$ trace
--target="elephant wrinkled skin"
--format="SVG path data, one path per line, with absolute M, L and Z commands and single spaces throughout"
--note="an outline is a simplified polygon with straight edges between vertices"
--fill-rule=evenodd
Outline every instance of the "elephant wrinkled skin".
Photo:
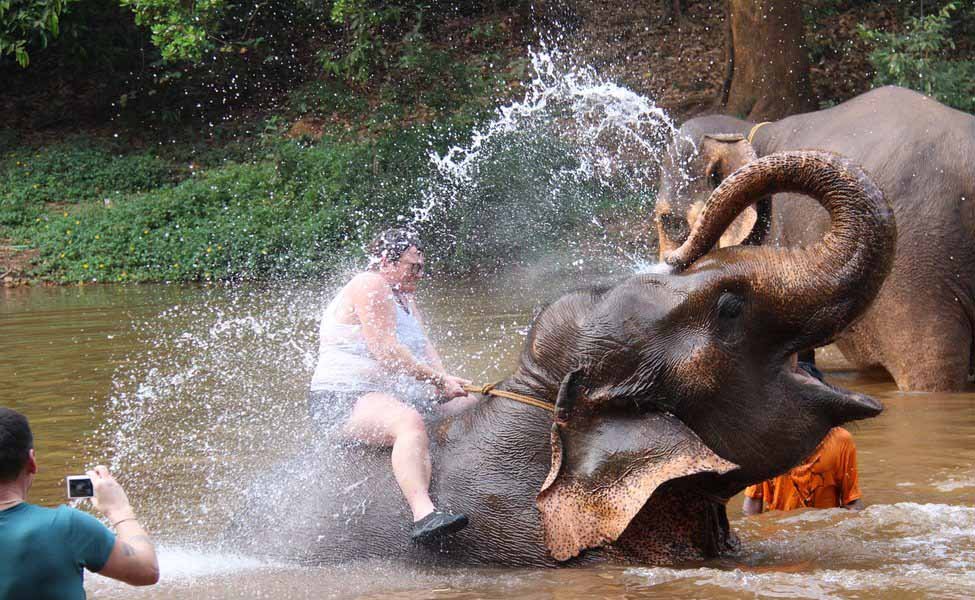
M 724 503 L 747 485 L 786 471 L 804 458 L 834 425 L 879 414 L 881 406 L 869 397 L 824 385 L 793 370 L 790 356 L 829 340 L 864 312 L 889 271 L 896 234 L 892 214 L 882 195 L 854 163 L 833 154 L 814 152 L 773 155 L 748 165 L 716 191 L 687 243 L 668 258 L 672 274 L 637 274 L 614 285 L 570 292 L 545 308 L 534 321 L 515 372 L 497 387 L 556 403 L 554 413 L 503 398 L 487 398 L 470 411 L 431 426 L 433 469 L 431 493 L 441 507 L 470 515 L 470 527 L 435 545 L 409 543 L 409 514 L 390 471 L 388 452 L 360 446 L 326 447 L 312 463 L 286 469 L 292 476 L 268 476 L 278 500 L 255 504 L 259 524 L 242 527 L 253 546 L 276 556 L 312 565 L 375 557 L 425 563 L 554 566 L 607 560 L 627 564 L 662 564 L 713 557 L 737 546 Z M 741 245 L 707 252 L 732 220 L 757 197 L 782 190 L 816 197 L 833 218 L 833 226 L 821 242 L 803 251 Z
M 661 256 L 683 243 L 707 196 L 729 173 L 763 155 L 790 150 L 813 149 L 837 152 L 861 164 L 884 193 L 895 213 L 899 234 L 892 272 L 865 317 L 835 340 L 844 356 L 860 368 L 884 368 L 903 391 L 958 391 L 966 388 L 973 363 L 973 333 L 975 310 L 975 118 L 908 89 L 885 86 L 831 108 L 787 118 L 755 128 L 756 124 L 719 114 L 686 121 L 663 169 L 656 210 Z M 722 237 L 720 246 L 737 244 L 752 230 L 751 241 L 783 246 L 807 246 L 819 240 L 830 223 L 826 213 L 817 204 L 778 194 L 771 205 L 771 219 L 755 229 L 756 211 L 750 208 Z

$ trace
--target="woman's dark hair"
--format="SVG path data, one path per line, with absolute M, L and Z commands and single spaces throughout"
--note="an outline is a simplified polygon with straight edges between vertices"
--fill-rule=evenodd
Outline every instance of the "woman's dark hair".
M 29 452 L 33 447 L 33 438 L 27 418 L 18 412 L 8 408 L 0 407 L 0 482 L 8 482 L 17 478 L 29 459 Z
M 422 244 L 417 234 L 412 230 L 405 228 L 391 228 L 382 232 L 367 245 L 366 249 L 369 259 L 369 269 L 376 269 L 384 258 L 391 262 L 396 262 L 411 246 L 422 252 Z

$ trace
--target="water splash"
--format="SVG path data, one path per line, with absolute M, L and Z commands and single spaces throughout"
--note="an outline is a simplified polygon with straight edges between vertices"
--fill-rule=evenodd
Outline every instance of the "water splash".
M 743 533 L 744 551 L 733 568 L 706 567 L 694 569 L 650 568 L 631 569 L 627 572 L 645 585 L 665 594 L 671 584 L 692 582 L 706 596 L 720 596 L 720 590 L 763 598 L 802 598 L 828 600 L 874 594 L 910 596 L 932 594 L 947 598 L 968 598 L 975 587 L 975 574 L 969 568 L 975 558 L 975 508 L 942 504 L 897 503 L 890 505 L 873 505 L 858 514 L 840 509 L 805 511 L 764 516 L 758 520 L 774 526 L 770 539 L 749 539 L 756 520 L 747 520 Z
M 101 433 L 113 450 L 111 466 L 123 473 L 131 496 L 137 499 L 149 527 L 173 544 L 211 543 L 244 508 L 287 506 L 287 499 L 276 498 L 273 484 L 261 489 L 263 478 L 315 441 L 308 424 L 305 394 L 317 357 L 317 324 L 324 304 L 348 272 L 322 284 L 212 287 L 135 325 L 146 350 L 127 359 L 115 377 Z M 645 219 L 663 149 L 677 129 L 664 112 L 647 98 L 600 78 L 593 69 L 572 64 L 567 56 L 544 47 L 531 55 L 534 75 L 522 99 L 499 109 L 497 117 L 475 132 L 468 143 L 431 156 L 431 170 L 413 216 L 415 225 L 464 233 L 458 223 L 477 224 L 452 251 L 477 252 L 497 246 L 530 246 L 545 236 L 572 231 L 563 245 L 568 252 L 537 245 L 578 274 L 594 268 L 594 256 L 605 253 L 630 268 L 653 250 L 626 248 L 621 242 L 630 232 L 624 219 L 613 232 L 605 217 L 633 205 Z M 495 307 L 476 331 L 466 330 L 478 343 L 457 343 L 465 358 L 452 363 L 462 372 L 489 380 L 507 372 L 526 332 L 528 308 L 520 307 L 506 314 Z M 549 283 L 540 281 L 530 286 L 539 301 L 555 296 Z M 450 322 L 434 325 L 434 336 L 451 337 Z M 455 319 L 477 319 L 472 300 Z M 525 290 L 526 273 L 502 287 Z M 577 286 L 580 277 L 556 279 L 559 286 Z M 483 286 L 470 294 L 484 294 Z
M 572 59 L 557 49 L 550 49 L 543 45 L 540 51 L 529 51 L 534 74 L 523 99 L 498 109 L 498 116 L 484 127 L 475 131 L 468 146 L 454 146 L 442 155 L 431 153 L 431 160 L 440 172 L 456 181 L 469 181 L 476 172 L 477 165 L 494 137 L 532 127 L 540 122 L 549 123 L 553 117 L 559 119 L 563 134 L 577 142 L 578 174 L 606 179 L 617 172 L 615 164 L 634 149 L 641 149 L 649 156 L 654 157 L 678 130 L 667 114 L 651 100 L 615 83 L 604 80 L 590 67 L 573 64 Z M 417 208 L 420 221 L 429 213 L 429 205 Z
M 456 252 L 498 257 L 507 264 L 524 255 L 537 262 L 541 256 L 564 255 L 569 262 L 605 257 L 633 266 L 628 256 L 652 257 L 652 234 L 648 235 L 657 178 L 667 147 L 678 130 L 672 119 L 650 99 L 600 76 L 595 69 L 578 63 L 564 52 L 544 46 L 531 52 L 532 75 L 521 98 L 498 109 L 494 118 L 474 131 L 466 144 L 430 152 L 432 172 L 425 179 L 423 193 L 411 212 L 414 226 L 434 231 Z
M 304 396 L 315 357 L 317 321 L 326 291 L 311 286 L 260 286 L 204 288 L 187 300 L 135 325 L 145 349 L 138 355 L 128 357 L 114 379 L 101 434 L 110 440 L 112 452 L 111 468 L 123 474 L 130 496 L 137 501 L 150 528 L 182 543 L 202 541 L 225 528 L 260 476 L 260 472 L 301 446 L 306 437 Z

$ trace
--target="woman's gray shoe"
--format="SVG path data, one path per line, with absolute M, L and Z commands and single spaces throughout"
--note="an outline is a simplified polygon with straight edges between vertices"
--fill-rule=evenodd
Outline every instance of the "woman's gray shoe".
M 468 525 L 468 516 L 461 514 L 453 514 L 436 510 L 419 520 L 415 522 L 411 534 L 411 539 L 415 542 L 424 543 L 450 534 L 459 531 Z

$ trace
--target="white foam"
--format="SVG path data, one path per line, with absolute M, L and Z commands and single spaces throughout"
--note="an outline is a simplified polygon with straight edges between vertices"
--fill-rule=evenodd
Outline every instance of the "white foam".
M 762 598 L 805 598 L 817 600 L 830 600 L 847 597 L 850 592 L 882 591 L 886 594 L 904 593 L 909 594 L 923 594 L 935 591 L 942 597 L 967 598 L 975 589 L 975 573 L 935 568 L 921 564 L 867 570 L 845 569 L 827 569 L 799 572 L 766 571 L 757 572 L 739 568 L 728 570 L 709 568 L 687 569 L 657 568 L 639 568 L 626 570 L 627 574 L 644 580 L 644 585 L 654 587 L 677 581 L 691 581 L 697 586 L 710 586 L 738 592 L 750 593 Z
M 252 557 L 231 553 L 187 547 L 161 545 L 156 549 L 161 572 L 167 581 L 186 579 L 193 579 L 238 573 L 244 571 L 252 571 L 257 569 L 282 568 L 283 565 Z

